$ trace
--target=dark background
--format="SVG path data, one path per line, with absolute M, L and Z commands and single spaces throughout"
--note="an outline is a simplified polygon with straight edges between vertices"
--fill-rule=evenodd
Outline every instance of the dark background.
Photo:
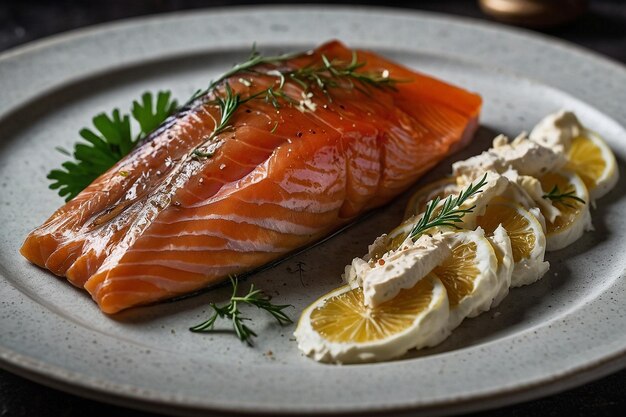
M 145 0 L 114 0 L 92 1 L 82 0 L 48 1 L 18 0 L 14 1 L 0 0 L 0 52 L 36 39 L 73 29 L 119 19 L 187 9 L 263 3 L 256 1 Z M 0 417 L 25 416 L 53 417 L 103 416 L 148 417 L 154 414 L 128 410 L 80 398 L 45 387 L 0 370 Z M 586 385 L 554 396 L 495 410 L 473 414 L 474 417 L 487 417 L 500 415 L 515 416 L 615 416 L 626 415 L 626 370 Z M 586 47 L 626 64 L 626 0 L 591 0 L 588 12 L 578 20 L 565 26 L 542 31 L 548 34 Z M 473 0 L 423 0 L 410 2 L 386 1 L 357 1 L 340 3 L 380 5 L 387 7 L 404 7 L 409 9 L 433 11 L 487 20 Z M 311 3 L 274 1 L 273 3 Z

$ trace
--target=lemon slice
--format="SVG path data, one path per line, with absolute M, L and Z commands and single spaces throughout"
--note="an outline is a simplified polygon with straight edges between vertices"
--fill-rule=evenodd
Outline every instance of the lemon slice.
M 440 279 L 447 291 L 450 308 L 450 316 L 447 324 L 450 331 L 459 325 L 465 317 L 473 317 L 490 308 L 493 300 L 497 296 L 500 289 L 497 272 L 498 262 L 494 249 L 486 238 L 483 229 L 479 228 L 474 231 L 462 231 L 456 233 L 451 244 L 451 255 L 440 265 L 434 268 L 431 273 Z
M 511 240 L 505 228 L 500 225 L 493 231 L 492 235 L 487 237 L 494 250 L 498 263 L 497 274 L 497 278 L 499 289 L 494 297 L 491 307 L 495 307 L 508 295 L 510 286 L 514 264 Z
M 323 296 L 304 310 L 294 334 L 300 350 L 319 361 L 328 362 L 351 363 L 381 361 L 400 356 L 411 349 L 435 345 L 448 336 L 447 326 L 449 309 L 446 290 L 441 281 L 432 275 L 428 275 L 411 288 L 402 290 L 396 297 L 376 307 L 365 307 L 362 289 L 358 287 L 354 289 L 347 285 L 339 288 Z
M 506 199 L 498 198 L 489 203 L 483 215 L 477 218 L 477 225 L 483 228 L 488 235 L 493 234 L 500 224 L 505 229 L 511 242 L 513 261 L 514 262 L 510 285 L 516 287 L 533 283 L 543 276 L 549 267 L 549 263 L 544 261 L 546 246 L 546 238 L 542 226 L 536 217 L 517 203 Z
M 594 200 L 603 196 L 616 185 L 619 176 L 615 157 L 609 146 L 606 143 L 598 134 L 588 130 L 584 130 L 584 134 L 573 139 L 567 155 L 568 161 L 566 168 L 573 171 L 579 175 L 589 190 L 590 197 Z
M 458 194 L 460 190 L 454 177 L 450 177 L 435 181 L 424 186 L 414 193 L 407 204 L 404 215 L 404 219 L 407 219 L 413 216 L 425 212 L 426 204 L 437 197 L 443 199 L 449 195 Z
M 589 206 L 589 195 L 586 187 L 581 177 L 572 171 L 563 170 L 549 173 L 539 178 L 542 188 L 547 195 L 558 186 L 559 193 L 564 193 L 573 191 L 573 195 L 586 203 L 583 203 L 571 198 L 567 198 L 552 201 L 553 206 L 558 208 L 561 214 L 551 223 L 546 217 L 546 228 L 547 250 L 552 251 L 561 249 L 569 245 L 581 237 L 585 230 L 592 230 Z

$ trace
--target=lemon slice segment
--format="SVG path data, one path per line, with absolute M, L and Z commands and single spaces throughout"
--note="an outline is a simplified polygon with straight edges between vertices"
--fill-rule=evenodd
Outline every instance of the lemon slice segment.
M 474 231 L 464 231 L 458 232 L 452 237 L 451 254 L 442 264 L 434 268 L 431 273 L 440 279 L 447 291 L 450 307 L 450 317 L 448 323 L 449 331 L 455 328 L 467 317 L 473 317 L 489 309 L 500 288 L 497 271 L 498 263 L 494 249 L 486 238 L 483 229 L 479 228 Z
M 562 170 L 561 171 L 549 173 L 539 178 L 542 188 L 547 196 L 556 186 L 561 194 L 570 192 L 574 192 L 571 194 L 586 203 L 583 203 L 572 198 L 564 198 L 551 201 L 554 207 L 558 208 L 561 214 L 552 222 L 546 219 L 546 228 L 547 250 L 550 251 L 558 250 L 566 247 L 581 237 L 585 230 L 592 230 L 589 206 L 589 195 L 586 187 L 581 177 L 572 171 Z
M 512 245 L 511 247 L 511 241 L 505 228 L 499 225 L 490 236 L 487 237 L 496 255 L 498 263 L 497 274 L 497 278 L 499 289 L 494 297 L 491 308 L 495 307 L 500 304 L 503 299 L 508 295 L 514 266 Z
M 407 219 L 413 216 L 424 212 L 428 202 L 438 197 L 443 200 L 445 198 L 450 195 L 457 194 L 461 191 L 460 190 L 454 177 L 448 177 L 425 185 L 413 194 L 406 206 L 405 210 L 404 219 Z
M 415 216 L 404 221 L 398 226 L 395 228 L 388 234 L 383 237 L 381 242 L 375 242 L 373 251 L 371 254 L 372 259 L 380 259 L 386 252 L 393 250 L 398 249 L 406 239 L 418 220 Z
M 515 202 L 503 198 L 499 198 L 489 203 L 483 215 L 477 218 L 477 225 L 483 228 L 488 235 L 492 235 L 501 224 L 511 241 L 512 254 L 514 263 L 512 272 L 510 286 L 515 287 L 531 284 L 541 278 L 549 268 L 549 263 L 544 261 L 547 242 L 542 226 L 537 218 L 531 213 Z
M 603 196 L 616 185 L 619 175 L 615 156 L 604 140 L 596 133 L 588 130 L 584 130 L 584 134 L 573 139 L 567 155 L 568 161 L 566 168 L 574 172 L 580 176 L 588 189 L 591 199 L 595 200 Z
M 375 307 L 365 307 L 362 289 L 358 287 L 354 289 L 347 285 L 339 288 L 323 296 L 304 310 L 294 334 L 300 349 L 307 355 L 324 362 L 351 363 L 381 361 L 400 356 L 411 349 L 435 345 L 448 336 L 447 326 L 449 310 L 447 295 L 444 285 L 435 277 L 429 274 L 411 288 L 402 290 L 396 297 Z

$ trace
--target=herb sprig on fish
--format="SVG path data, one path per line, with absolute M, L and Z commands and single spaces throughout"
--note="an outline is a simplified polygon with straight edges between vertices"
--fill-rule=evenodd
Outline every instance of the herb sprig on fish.
M 247 102 L 254 99 L 262 99 L 279 109 L 284 104 L 296 106 L 302 111 L 315 111 L 316 107 L 312 99 L 317 88 L 331 101 L 330 90 L 334 88 L 354 88 L 367 94 L 370 88 L 386 88 L 395 89 L 396 84 L 404 81 L 392 78 L 387 70 L 375 71 L 361 71 L 367 62 L 360 61 L 354 52 L 351 60 L 330 59 L 322 54 L 320 62 L 314 62 L 297 69 L 279 68 L 281 63 L 303 53 L 262 56 L 253 45 L 252 52 L 247 60 L 234 66 L 209 84 L 207 89 L 197 91 L 184 105 L 179 107 L 177 101 L 172 99 L 171 91 L 160 91 L 155 95 L 149 92 L 144 93 L 141 99 L 133 102 L 130 113 L 122 113 L 116 108 L 110 114 L 100 113 L 92 119 L 96 131 L 86 128 L 78 132 L 85 142 L 76 143 L 72 152 L 59 148 L 60 152 L 75 159 L 63 163 L 60 169 L 54 169 L 47 175 L 52 182 L 49 188 L 58 190 L 59 195 L 69 201 L 131 151 L 139 143 L 169 117 L 201 97 L 211 94 L 214 98 L 204 104 L 214 104 L 219 108 L 220 116 L 213 132 L 204 143 L 191 152 L 192 157 L 210 158 L 213 154 L 204 148 L 220 133 L 230 128 L 230 121 L 238 109 Z M 262 74 L 279 78 L 277 84 L 244 96 L 232 89 L 229 80 L 232 76 L 259 73 L 258 66 L 272 65 L 277 67 Z M 303 89 L 302 97 L 290 97 L 283 88 L 289 83 L 296 84 Z M 139 126 L 137 134 L 131 123 L 132 119 Z
M 288 80 L 292 81 L 298 84 L 306 91 L 310 91 L 312 86 L 319 87 L 326 95 L 331 88 L 343 87 L 357 88 L 366 93 L 367 93 L 367 87 L 386 88 L 394 89 L 397 83 L 402 82 L 402 80 L 391 78 L 389 72 L 385 70 L 377 72 L 371 72 L 357 71 L 366 65 L 366 62 L 359 62 L 357 53 L 353 52 L 351 61 L 347 62 L 335 59 L 329 60 L 323 53 L 321 56 L 322 63 L 319 65 L 310 65 L 283 73 L 280 73 L 281 83 L 281 87 Z

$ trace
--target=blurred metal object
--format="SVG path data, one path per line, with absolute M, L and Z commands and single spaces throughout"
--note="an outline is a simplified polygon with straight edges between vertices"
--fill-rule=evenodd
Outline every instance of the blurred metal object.
M 587 8 L 588 4 L 587 0 L 479 0 L 480 7 L 484 13 L 499 21 L 516 25 L 539 28 L 546 27 L 555 26 L 566 23 L 575 19 L 584 13 Z

